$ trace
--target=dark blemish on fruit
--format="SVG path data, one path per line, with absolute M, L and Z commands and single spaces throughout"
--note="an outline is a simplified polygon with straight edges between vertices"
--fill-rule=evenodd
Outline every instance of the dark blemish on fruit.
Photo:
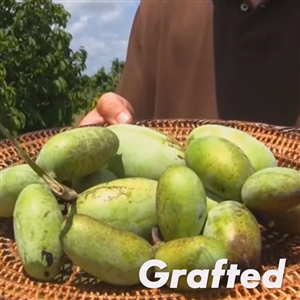
M 226 189 L 224 187 L 220 187 L 218 188 L 217 189 L 217 190 L 223 193 L 224 193 Z
M 44 274 L 44 275 L 46 278 L 50 276 L 50 274 L 47 270 Z
M 177 155 L 178 158 L 184 160 L 185 158 L 183 156 L 179 155 Z
M 41 254 L 42 256 L 42 261 L 45 258 L 48 267 L 52 266 L 54 260 L 53 258 L 53 254 L 45 250 L 42 250 Z

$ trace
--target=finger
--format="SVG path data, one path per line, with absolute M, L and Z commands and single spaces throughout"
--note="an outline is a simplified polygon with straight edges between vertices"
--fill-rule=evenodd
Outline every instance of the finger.
M 79 126 L 90 125 L 96 124 L 103 125 L 104 125 L 105 122 L 103 117 L 99 115 L 98 111 L 95 109 L 94 109 L 88 113 L 80 122 Z
M 107 123 L 112 124 L 128 123 L 132 123 L 133 117 L 132 118 L 133 113 L 133 109 L 132 107 L 127 100 L 120 96 L 113 93 L 105 93 L 99 100 L 97 104 L 97 109 L 98 113 L 102 116 Z

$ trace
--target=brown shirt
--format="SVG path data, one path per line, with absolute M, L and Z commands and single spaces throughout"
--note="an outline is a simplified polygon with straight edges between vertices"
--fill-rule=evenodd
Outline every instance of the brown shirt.
M 142 0 L 135 17 L 130 37 L 126 62 L 122 77 L 116 92 L 127 99 L 134 106 L 136 120 L 151 118 L 214 118 L 244 120 L 263 122 L 281 125 L 294 125 L 300 110 L 300 93 L 299 4 L 299 0 L 271 0 L 253 10 L 249 2 L 243 2 L 239 0 L 187 1 Z

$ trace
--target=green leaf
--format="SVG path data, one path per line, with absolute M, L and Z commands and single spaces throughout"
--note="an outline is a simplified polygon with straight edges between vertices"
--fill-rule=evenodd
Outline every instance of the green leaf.
M 84 75 L 88 54 L 84 47 L 80 47 L 77 51 L 71 49 L 72 35 L 65 30 L 71 16 L 62 5 L 49 0 L 26 0 L 19 2 L 12 0 L 3 0 L 1 4 L 0 33 L 0 93 L 1 97 L 0 106 L 0 118 L 11 132 L 21 133 L 45 128 L 71 125 L 73 113 L 90 110 L 94 105 L 93 101 L 107 91 L 113 91 L 120 77 L 124 63 L 116 59 L 112 63 L 110 73 L 99 65 L 99 71 L 92 76 Z

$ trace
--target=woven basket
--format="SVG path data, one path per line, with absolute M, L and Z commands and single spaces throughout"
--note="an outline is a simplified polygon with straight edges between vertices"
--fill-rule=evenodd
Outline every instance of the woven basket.
M 291 236 L 271 231 L 261 227 L 263 239 L 262 272 L 277 266 L 280 258 L 287 258 L 282 289 L 268 289 L 261 284 L 255 289 L 246 289 L 238 282 L 233 289 L 222 288 L 205 291 L 178 293 L 168 288 L 154 289 L 147 289 L 139 285 L 132 287 L 118 287 L 103 283 L 83 272 L 71 264 L 66 264 L 57 278 L 52 283 L 41 283 L 30 279 L 23 274 L 23 269 L 16 250 L 12 226 L 12 218 L 7 219 L 0 219 L 0 299 L 11 300 L 19 299 L 26 300 L 54 299 L 61 300 L 93 300 L 108 299 L 113 300 L 142 299 L 146 300 L 197 299 L 270 299 L 300 299 L 300 236 Z M 300 129 L 270 126 L 265 124 L 249 123 L 234 121 L 200 120 L 179 120 L 147 120 L 135 123 L 142 126 L 153 128 L 172 135 L 185 146 L 187 136 L 193 128 L 203 124 L 219 124 L 237 128 L 247 132 L 266 144 L 274 153 L 280 166 L 286 166 L 300 171 Z M 32 132 L 18 137 L 19 142 L 31 157 L 35 159 L 43 144 L 52 136 L 62 131 L 71 129 L 71 127 L 66 127 Z M 24 162 L 9 141 L 3 140 L 0 144 L 0 170 L 10 166 L 19 164 Z

